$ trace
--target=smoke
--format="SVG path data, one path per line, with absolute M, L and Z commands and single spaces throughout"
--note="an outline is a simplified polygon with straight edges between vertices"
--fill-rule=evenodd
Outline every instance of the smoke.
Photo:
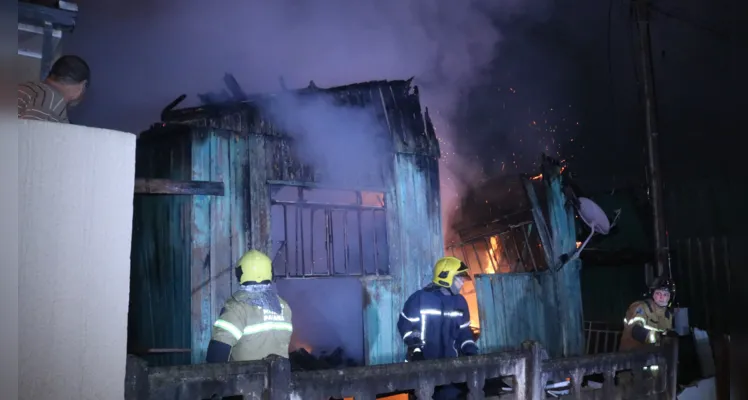
M 246 93 L 278 92 L 281 75 L 289 88 L 302 88 L 312 79 L 320 88 L 372 80 L 415 78 L 414 83 L 420 85 L 422 105 L 429 106 L 445 157 L 441 164 L 444 223 L 446 229 L 461 192 L 483 176 L 482 169 L 473 155 L 455 151 L 455 143 L 468 134 L 455 118 L 471 89 L 488 79 L 503 38 L 500 25 L 519 19 L 543 19 L 548 17 L 550 0 L 359 0 L 226 0 L 208 5 L 198 0 L 129 1 L 104 0 L 82 4 L 78 26 L 65 45 L 65 51 L 77 53 L 88 60 L 94 72 L 89 97 L 73 115 L 75 123 L 136 132 L 143 130 L 158 119 L 159 111 L 179 94 L 186 93 L 190 96 L 183 106 L 197 105 L 197 94 L 215 91 L 224 73 L 233 73 Z M 346 158 L 355 153 L 346 150 L 340 137 L 354 131 L 362 135 L 374 129 L 370 120 L 351 110 L 312 105 L 319 113 L 307 113 L 286 122 L 309 133 L 303 140 L 314 161 L 342 152 Z M 367 154 L 378 150 L 374 145 Z
M 295 142 L 293 147 L 296 155 L 304 164 L 314 166 L 319 180 L 353 187 L 365 186 L 364 182 L 378 181 L 370 175 L 379 173 L 378 166 L 386 149 L 386 139 L 388 135 L 373 109 L 368 108 L 337 104 L 331 95 L 318 94 L 310 95 L 298 95 L 292 92 L 285 92 L 269 101 L 263 103 L 261 107 L 277 127 L 291 135 Z

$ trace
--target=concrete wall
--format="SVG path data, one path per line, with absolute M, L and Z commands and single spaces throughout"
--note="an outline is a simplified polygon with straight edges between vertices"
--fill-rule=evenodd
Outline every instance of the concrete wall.
M 124 397 L 133 195 L 135 152 L 135 136 L 127 133 L 53 123 L 19 120 L 19 237 L 20 241 L 19 302 L 19 394 L 21 399 L 120 399 Z

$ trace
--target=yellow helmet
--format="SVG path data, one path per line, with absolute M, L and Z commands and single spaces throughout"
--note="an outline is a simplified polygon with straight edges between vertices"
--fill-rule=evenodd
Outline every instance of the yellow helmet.
M 237 274 L 240 284 L 251 283 L 249 282 L 258 283 L 272 280 L 272 263 L 270 258 L 262 252 L 255 250 L 250 250 L 243 255 L 239 260 L 237 266 Z
M 436 262 L 432 281 L 437 285 L 447 288 L 451 287 L 456 276 L 467 276 L 468 272 L 468 266 L 459 259 L 454 257 L 449 256 L 440 259 Z

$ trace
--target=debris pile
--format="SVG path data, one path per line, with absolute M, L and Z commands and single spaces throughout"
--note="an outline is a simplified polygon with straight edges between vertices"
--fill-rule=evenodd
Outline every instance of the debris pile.
M 346 357 L 343 349 L 339 347 L 332 352 L 328 354 L 324 352 L 318 357 L 310 353 L 306 350 L 302 348 L 294 351 L 289 354 L 289 358 L 291 365 L 292 371 L 308 371 L 340 368 L 353 367 L 358 366 L 354 360 Z

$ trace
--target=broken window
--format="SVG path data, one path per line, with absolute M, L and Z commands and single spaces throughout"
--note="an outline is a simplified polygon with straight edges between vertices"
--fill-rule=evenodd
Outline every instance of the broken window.
M 272 186 L 271 205 L 272 236 L 274 261 L 274 274 L 278 277 L 298 278 L 305 277 L 381 275 L 389 274 L 388 249 L 386 231 L 386 216 L 384 193 L 367 191 L 350 191 L 312 188 L 300 186 Z
M 461 259 L 468 265 L 472 274 L 484 274 L 518 272 L 533 272 L 545 269 L 545 262 L 539 238 L 533 223 L 527 222 L 510 226 L 504 231 L 487 234 L 447 248 L 447 254 Z

